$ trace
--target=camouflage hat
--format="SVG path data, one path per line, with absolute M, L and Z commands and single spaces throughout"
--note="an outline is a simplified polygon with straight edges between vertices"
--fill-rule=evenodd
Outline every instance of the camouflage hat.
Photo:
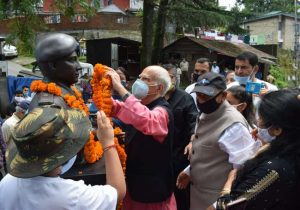
M 54 107 L 39 107 L 34 109 L 17 124 L 12 135 L 13 142 L 10 144 L 6 153 L 7 167 L 9 173 L 16 177 L 27 178 L 44 174 L 61 165 L 76 155 L 84 145 L 89 138 L 91 126 L 90 122 L 82 111 L 75 109 L 65 109 Z

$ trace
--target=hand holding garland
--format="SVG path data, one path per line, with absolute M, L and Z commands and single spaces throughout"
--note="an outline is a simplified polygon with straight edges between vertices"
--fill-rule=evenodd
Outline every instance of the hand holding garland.
M 110 76 L 112 83 L 112 88 L 123 98 L 128 92 L 124 86 L 122 85 L 120 77 L 115 70 L 111 68 L 106 68 L 108 69 L 107 74 L 109 76 Z

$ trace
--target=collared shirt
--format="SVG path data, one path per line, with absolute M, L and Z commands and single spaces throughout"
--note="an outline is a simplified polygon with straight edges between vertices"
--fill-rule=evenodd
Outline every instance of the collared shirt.
M 13 115 L 6 120 L 3 124 L 1 128 L 2 130 L 3 139 L 6 144 L 8 144 L 12 133 L 13 129 L 15 126 L 20 120 L 20 119 L 14 112 Z
M 145 105 L 141 104 L 141 102 L 132 95 L 130 95 L 125 102 L 118 101 L 113 99 L 113 115 L 123 122 L 131 125 L 141 132 L 146 135 L 152 135 L 158 142 L 162 143 L 168 133 L 168 113 L 164 108 L 160 107 L 156 107 L 152 110 L 148 109 Z
M 212 66 L 211 71 L 212 72 L 219 74 L 220 72 L 220 68 L 217 66 Z
M 226 152 L 229 156 L 228 162 L 233 165 L 233 168 L 240 168 L 244 163 L 247 160 L 254 156 L 254 155 L 261 145 L 259 141 L 255 141 L 252 137 L 248 129 L 241 123 L 235 123 L 228 127 L 223 133 L 218 140 L 219 145 L 220 149 L 221 149 Z M 190 165 L 183 171 L 187 174 L 190 175 L 189 169 Z
M 198 111 L 199 111 L 197 105 L 197 97 L 196 93 L 193 92 L 192 94 L 193 89 L 194 91 L 195 85 L 197 83 L 192 83 L 194 84 L 190 84 L 190 85 L 186 87 L 185 92 L 189 93 L 192 97 L 196 106 Z

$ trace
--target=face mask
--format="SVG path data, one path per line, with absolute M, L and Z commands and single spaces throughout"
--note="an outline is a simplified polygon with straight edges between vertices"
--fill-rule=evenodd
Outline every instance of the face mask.
M 28 97 L 29 96 L 28 91 L 27 93 L 23 93 L 24 97 Z
M 139 79 L 137 79 L 132 86 L 132 94 L 138 99 L 142 99 L 146 97 L 149 91 L 149 88 L 147 84 L 141 80 Z
M 196 82 L 197 82 L 198 79 L 200 75 L 194 73 L 193 76 L 193 81 Z
M 199 110 L 204 113 L 207 114 L 209 114 L 217 110 L 221 104 L 216 102 L 216 98 L 218 95 L 209 100 L 203 103 L 199 103 L 197 99 L 197 105 Z
M 14 99 L 19 103 L 23 100 L 24 100 L 24 97 L 20 97 L 16 96 L 15 97 Z
M 264 140 L 265 142 L 269 143 L 273 141 L 276 137 L 277 136 L 271 136 L 268 131 L 270 127 L 266 129 L 258 128 L 258 136 Z
M 250 76 L 240 76 L 234 75 L 234 80 L 236 81 L 241 85 L 246 85 L 249 80 L 250 80 Z
M 62 164 L 61 173 L 59 174 L 63 174 L 67 172 L 73 165 L 76 159 L 77 155 L 75 155 L 75 156 L 68 161 L 68 162 L 63 165 Z

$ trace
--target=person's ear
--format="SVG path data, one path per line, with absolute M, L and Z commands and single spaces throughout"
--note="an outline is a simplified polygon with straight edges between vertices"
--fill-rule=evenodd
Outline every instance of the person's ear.
M 258 71 L 259 70 L 259 66 L 257 65 L 255 65 L 253 69 L 253 74 L 251 75 L 255 77 L 255 75 Z
M 227 94 L 227 93 L 228 92 L 224 91 L 216 98 L 216 100 L 218 103 L 222 103 L 226 100 Z
M 158 84 L 158 89 L 161 93 L 162 91 L 164 86 L 161 84 L 159 86 Z
M 275 127 L 271 127 L 269 131 L 271 132 L 269 133 L 273 136 L 277 136 L 276 137 L 281 135 L 282 133 L 282 128 L 274 126 Z
M 227 92 L 225 91 L 223 91 L 222 95 L 221 93 L 222 97 L 222 101 L 220 102 L 224 102 L 226 100 L 227 96 Z
M 240 112 L 243 112 L 247 107 L 247 103 L 243 102 L 245 103 L 241 103 L 237 108 Z

